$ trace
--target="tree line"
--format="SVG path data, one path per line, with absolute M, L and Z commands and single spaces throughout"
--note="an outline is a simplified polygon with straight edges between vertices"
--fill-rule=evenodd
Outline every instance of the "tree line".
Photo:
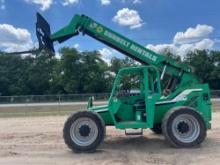
M 128 58 L 120 59 L 115 57 L 111 59 L 110 64 L 106 63 L 101 57 L 100 53 L 97 51 L 85 51 L 81 52 L 73 48 L 65 47 L 59 50 L 61 58 L 50 57 L 47 53 L 41 53 L 36 56 L 27 55 L 27 56 L 0 54 L 0 96 L 23 95 L 37 95 L 60 94 L 85 93 L 99 93 L 110 92 L 113 84 L 114 78 L 120 68 L 128 66 L 133 66 L 137 65 L 136 62 Z M 220 90 L 220 51 L 214 51 L 204 50 L 189 53 L 182 61 L 194 67 L 196 75 L 205 83 L 209 83 L 211 89 L 216 90 Z M 180 61 L 180 58 L 169 53 L 166 54 Z

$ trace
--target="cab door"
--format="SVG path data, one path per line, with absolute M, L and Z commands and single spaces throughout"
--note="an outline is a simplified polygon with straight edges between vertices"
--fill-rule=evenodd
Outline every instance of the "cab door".
M 145 68 L 144 74 L 145 90 L 145 103 L 147 118 L 147 128 L 152 128 L 154 123 L 155 107 L 156 102 L 158 101 L 161 95 L 161 91 L 160 80 L 159 72 L 154 66 L 150 67 L 152 66 Z
M 135 109 L 134 107 L 136 103 L 141 101 L 141 99 L 143 103 L 145 99 L 144 82 L 144 77 L 143 68 L 146 68 L 144 67 L 133 67 L 131 68 L 125 68 L 120 70 L 115 80 L 115 81 L 111 95 L 109 101 L 109 109 L 116 126 L 117 128 L 117 124 L 120 123 L 122 128 L 123 127 L 135 127 L 135 122 L 143 122 L 147 123 L 145 118 L 141 116 L 141 118 L 137 119 Z M 125 124 L 126 122 L 126 126 L 122 126 L 123 122 Z M 146 128 L 146 123 L 145 126 Z

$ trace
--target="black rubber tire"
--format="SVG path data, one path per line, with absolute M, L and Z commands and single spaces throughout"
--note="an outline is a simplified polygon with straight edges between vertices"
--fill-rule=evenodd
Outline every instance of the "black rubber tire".
M 151 131 L 154 132 L 154 133 L 159 135 L 163 133 L 162 132 L 161 124 L 154 124 L 153 128 L 151 128 Z
M 187 148 L 196 146 L 203 142 L 206 137 L 206 131 L 207 131 L 205 123 L 201 115 L 191 107 L 181 106 L 182 107 L 177 107 L 173 108 L 166 113 L 163 119 L 162 126 L 162 130 L 164 135 L 166 139 L 173 147 L 180 148 Z M 172 123 L 175 118 L 176 117 L 182 114 L 186 114 L 191 115 L 197 120 L 199 124 L 200 130 L 198 137 L 193 141 L 189 143 L 186 143 L 179 140 L 175 137 L 172 131 Z
M 99 114 L 89 111 L 81 111 L 83 112 L 78 112 L 69 116 L 64 125 L 63 132 L 63 137 L 66 144 L 71 150 L 77 153 L 84 152 L 92 152 L 96 151 L 97 147 L 103 142 L 105 135 L 105 124 L 103 120 L 100 116 Z M 72 139 L 70 135 L 70 129 L 74 121 L 82 117 L 86 117 L 89 118 L 94 121 L 98 129 L 98 134 L 96 140 L 91 144 L 87 146 L 81 146 L 75 143 Z

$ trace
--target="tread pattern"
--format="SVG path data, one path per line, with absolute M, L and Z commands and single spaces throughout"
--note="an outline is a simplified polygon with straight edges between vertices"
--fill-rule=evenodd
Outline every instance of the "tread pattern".
M 65 143 L 68 147 L 69 148 L 73 151 L 77 153 L 84 152 L 94 152 L 99 145 L 103 142 L 105 135 L 106 131 L 105 126 L 105 124 L 103 120 L 98 113 L 93 112 L 89 111 L 83 111 L 72 114 L 68 117 L 64 125 L 63 130 L 63 138 Z M 74 143 L 71 138 L 70 135 L 70 128 L 72 124 L 76 119 L 80 118 L 81 117 L 88 117 L 93 120 L 96 124 L 98 129 L 98 136 L 97 138 L 91 145 L 87 146 L 80 146 Z
M 207 129 L 204 121 L 201 115 L 196 111 L 193 108 L 185 106 L 181 106 L 173 108 L 166 113 L 163 119 L 162 124 L 162 131 L 167 141 L 174 147 L 179 148 L 184 147 L 182 148 L 187 148 L 196 146 L 203 142 L 206 137 L 206 135 Z M 190 143 L 183 143 L 179 141 L 173 136 L 171 126 L 170 126 L 173 119 L 179 114 L 183 114 L 186 113 L 194 116 L 198 121 L 200 125 L 200 134 L 198 138 L 194 141 Z

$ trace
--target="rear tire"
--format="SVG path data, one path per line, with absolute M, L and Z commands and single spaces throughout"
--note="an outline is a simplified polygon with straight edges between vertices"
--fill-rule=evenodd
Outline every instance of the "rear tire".
M 63 137 L 65 142 L 67 146 L 75 152 L 94 152 L 103 140 L 105 135 L 105 126 L 104 122 L 100 116 L 96 113 L 88 111 L 84 111 L 82 112 L 78 112 L 70 116 L 67 120 L 64 125 L 63 132 Z
M 206 136 L 206 126 L 204 121 L 201 115 L 196 111 L 192 108 L 188 107 L 177 107 L 168 111 L 164 117 L 162 124 L 162 130 L 165 137 L 168 142 L 174 147 L 179 147 L 177 148 L 184 147 L 191 147 L 196 146 L 203 142 Z
M 154 132 L 154 133 L 160 135 L 158 134 L 162 134 L 162 131 L 161 124 L 154 124 L 153 128 L 151 128 L 151 131 Z

